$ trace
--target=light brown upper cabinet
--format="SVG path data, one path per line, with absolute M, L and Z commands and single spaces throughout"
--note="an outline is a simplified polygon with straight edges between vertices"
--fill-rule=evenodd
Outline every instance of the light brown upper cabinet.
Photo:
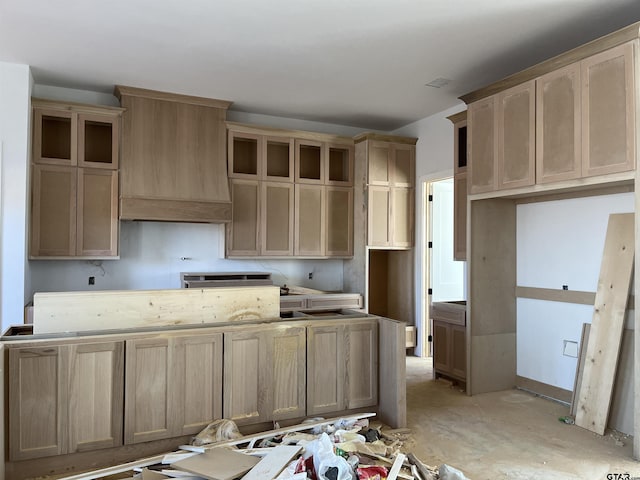
M 130 220 L 145 220 L 222 223 L 231 221 L 231 203 L 227 176 L 225 119 L 227 109 L 231 102 L 120 86 L 116 86 L 115 93 L 127 111 L 123 114 L 120 207 L 120 218 Z M 242 173 L 253 168 L 248 164 L 242 166 Z
M 470 104 L 468 110 L 468 156 L 469 160 L 468 167 L 468 185 L 470 194 L 482 193 L 495 190 L 497 185 L 496 154 L 498 141 L 497 126 L 497 97 L 492 96 Z
M 533 185 L 535 181 L 535 81 L 530 81 L 500 93 L 497 99 L 497 130 L 498 134 L 497 163 L 497 185 L 499 189 L 507 189 Z
M 505 90 L 483 97 L 481 92 L 467 95 L 474 100 L 469 105 L 469 126 L 468 141 L 469 163 L 469 194 L 479 194 L 504 189 L 516 189 L 565 181 L 564 187 L 579 186 L 574 180 L 633 171 L 635 167 L 635 125 L 634 54 L 635 42 L 628 42 L 588 56 L 568 55 L 574 61 L 553 69 L 546 65 L 515 75 L 514 78 L 531 78 L 534 72 L 539 72 L 537 76 Z M 515 83 L 511 78 L 502 81 L 507 85 Z M 495 92 L 499 87 L 491 86 L 488 91 Z
M 413 246 L 414 228 L 415 143 L 418 139 L 412 138 L 368 133 L 354 137 L 358 158 L 364 158 L 367 188 L 367 245 L 371 247 L 409 249 Z
M 34 112 L 30 237 L 30 259 L 115 258 L 118 254 L 118 178 L 119 122 L 122 109 L 62 103 L 33 99 Z
M 348 257 L 353 255 L 353 191 L 354 157 L 353 141 L 349 138 L 308 132 L 284 130 L 228 122 L 228 169 L 231 182 L 233 205 L 232 221 L 227 227 L 227 257 L 253 256 L 258 257 Z
M 635 135 L 634 54 L 634 43 L 627 43 L 581 61 L 582 85 L 582 175 L 584 177 L 634 170 L 635 165 Z
M 546 183 L 579 178 L 581 174 L 581 83 L 580 64 L 576 63 L 540 77 L 536 82 L 537 93 L 536 98 L 537 105 L 536 132 L 536 153 L 537 183 Z
M 454 129 L 454 243 L 453 252 L 454 260 L 461 261 L 466 260 L 467 200 L 467 111 L 462 111 L 447 118 L 453 123 Z

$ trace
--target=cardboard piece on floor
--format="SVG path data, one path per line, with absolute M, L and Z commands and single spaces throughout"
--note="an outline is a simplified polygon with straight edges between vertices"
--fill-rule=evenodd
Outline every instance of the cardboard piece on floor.
M 251 470 L 261 459 L 232 451 L 225 448 L 214 448 L 204 453 L 173 463 L 172 466 L 176 469 L 183 470 L 211 480 L 229 480 L 237 478 Z
M 610 214 L 595 300 L 594 311 L 579 392 L 577 393 L 576 425 L 602 435 L 606 428 L 621 343 L 624 321 L 632 275 L 635 245 L 634 240 L 634 214 Z
M 241 479 L 244 480 L 271 480 L 278 476 L 286 467 L 299 453 L 302 449 L 302 446 L 292 445 L 281 445 L 276 447 L 271 451 L 254 467 Z
M 162 480 L 171 478 L 156 471 L 145 469 L 142 470 L 142 480 Z

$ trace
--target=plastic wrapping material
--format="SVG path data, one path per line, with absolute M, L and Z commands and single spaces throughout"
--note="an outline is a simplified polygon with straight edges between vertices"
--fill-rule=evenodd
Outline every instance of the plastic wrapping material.
M 464 473 L 457 469 L 446 464 L 444 464 L 439 467 L 439 476 L 440 480 L 468 480 Z
M 317 440 L 308 443 L 305 448 L 305 458 L 312 458 L 316 474 L 318 480 L 356 480 L 351 467 L 345 459 L 339 456 L 334 453 L 334 445 L 326 433 L 322 433 Z M 327 476 L 328 472 L 330 476 Z
M 381 466 L 364 466 L 357 468 L 357 475 L 359 480 L 384 480 L 387 478 L 388 472 L 386 468 Z
M 214 443 L 221 441 L 237 439 L 242 436 L 239 431 L 235 422 L 225 419 L 220 419 L 211 423 L 200 432 L 192 441 L 192 445 L 199 446 Z

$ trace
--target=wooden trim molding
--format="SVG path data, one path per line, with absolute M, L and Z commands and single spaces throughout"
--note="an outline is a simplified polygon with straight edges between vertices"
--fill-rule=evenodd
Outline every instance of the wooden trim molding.
M 463 110 L 465 111 L 462 111 L 447 117 L 447 119 L 451 121 L 454 124 L 467 120 L 467 110 Z
M 540 382 L 535 380 L 520 376 L 516 376 L 516 388 L 561 402 L 567 404 L 571 404 L 572 395 L 572 391 L 563 389 L 558 387 Z
M 114 95 L 121 101 L 121 96 L 129 96 L 149 98 L 157 100 L 171 101 L 194 105 L 218 108 L 227 109 L 231 106 L 233 102 L 229 101 L 193 96 L 152 90 L 126 86 L 116 85 L 114 89 Z
M 529 287 L 516 286 L 516 297 L 548 301 L 587 305 L 595 305 L 595 292 L 578 291 Z M 628 300 L 627 307 L 628 310 L 633 310 L 635 305 L 635 299 L 634 295 L 630 295 Z
M 137 220 L 141 219 L 148 220 L 183 222 L 204 223 L 226 223 L 231 222 L 231 202 L 210 202 L 175 200 L 153 199 L 121 197 L 120 202 L 120 220 Z
M 75 102 L 64 102 L 53 100 L 31 97 L 31 106 L 34 108 L 44 108 L 63 111 L 72 111 L 86 113 L 94 113 L 103 115 L 108 114 L 113 114 L 115 117 L 120 115 L 127 109 L 113 106 L 94 105 Z
M 497 93 L 573 63 L 627 42 L 637 39 L 640 35 L 640 22 L 638 22 L 600 38 L 521 71 L 489 85 L 459 97 L 463 101 L 468 104 Z
M 301 139 L 317 141 L 350 146 L 354 146 L 354 140 L 350 137 L 338 135 L 298 130 L 294 130 L 271 127 L 238 123 L 239 122 L 226 121 L 225 123 L 228 130 L 239 133 L 259 135 L 265 135 L 273 137 L 278 137 L 287 138 L 291 137 Z
M 372 140 L 384 142 L 398 143 L 402 144 L 415 145 L 419 139 L 412 137 L 407 137 L 391 135 L 375 133 L 371 132 L 366 132 L 355 136 L 354 135 L 353 139 L 355 143 L 359 143 L 366 140 Z

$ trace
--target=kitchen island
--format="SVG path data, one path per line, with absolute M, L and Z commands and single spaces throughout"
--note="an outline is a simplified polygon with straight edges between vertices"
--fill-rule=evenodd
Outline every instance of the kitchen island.
M 24 327 L 10 329 L 2 339 L 8 418 L 5 433 L 8 455 L 5 467 L 7 478 L 18 479 L 53 473 L 69 473 L 126 461 L 170 450 L 186 442 L 214 419 L 227 418 L 236 422 L 244 433 L 270 429 L 276 421 L 283 425 L 298 423 L 307 416 L 334 416 L 367 410 L 377 412 L 380 419 L 394 428 L 406 426 L 404 342 L 404 323 L 355 311 L 342 310 L 339 315 L 314 316 L 298 313 L 292 318 L 242 318 L 232 315 L 226 321 L 220 317 L 210 323 L 188 323 L 184 311 L 176 324 L 155 326 L 147 324 L 124 328 L 29 334 Z M 247 287 L 246 298 L 266 298 L 255 290 L 275 287 Z M 39 319 L 37 300 L 34 322 Z M 179 291 L 166 291 L 175 298 Z M 99 319 L 104 328 L 110 321 Z

